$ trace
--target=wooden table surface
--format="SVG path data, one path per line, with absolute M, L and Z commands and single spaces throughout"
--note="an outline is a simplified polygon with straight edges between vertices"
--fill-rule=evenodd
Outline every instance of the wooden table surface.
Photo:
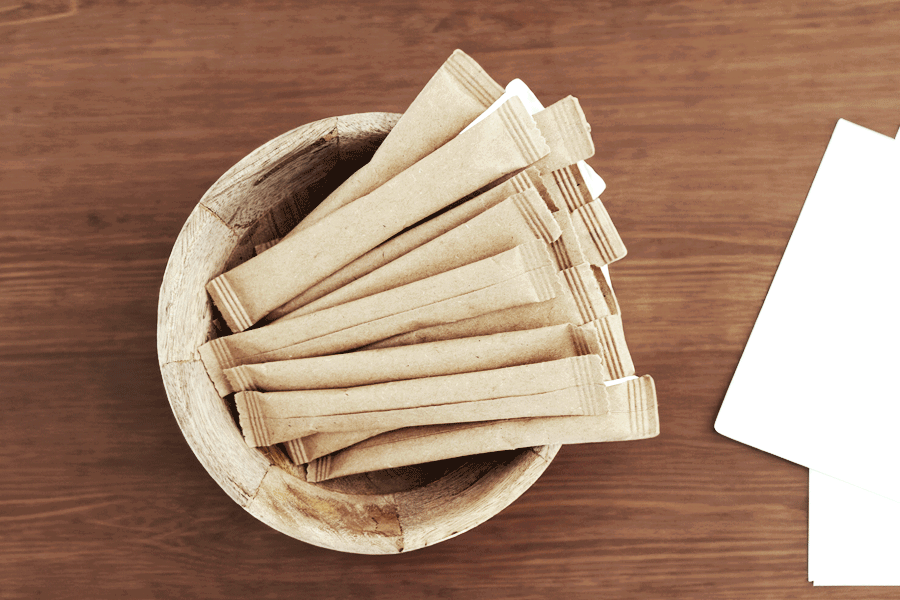
M 893 136 L 900 121 L 900 10 L 894 2 L 718 2 L 648 0 L 631 2 L 438 2 L 406 1 L 314 3 L 69 0 L 1 0 L 0 7 L 0 381 L 5 403 L 0 438 L 0 597 L 145 598 L 763 598 L 897 598 L 898 588 L 814 588 L 807 581 L 807 470 L 715 434 L 713 421 L 838 117 Z M 254 148 L 292 127 L 333 115 L 374 111 L 402 112 L 438 66 L 458 46 L 502 83 L 521 76 L 547 105 L 569 93 L 578 97 L 592 125 L 597 154 L 589 161 L 609 184 L 602 197 L 630 252 L 612 271 L 635 365 L 657 381 L 662 435 L 648 441 L 565 447 L 538 483 L 498 516 L 460 537 L 406 555 L 369 557 L 322 550 L 279 534 L 247 514 L 218 487 L 192 454 L 170 411 L 156 362 L 155 327 L 158 289 L 172 244 L 193 206 L 218 176 Z

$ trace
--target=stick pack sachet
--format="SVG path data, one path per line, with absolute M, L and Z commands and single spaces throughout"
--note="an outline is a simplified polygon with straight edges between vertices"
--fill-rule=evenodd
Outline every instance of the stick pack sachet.
M 308 481 L 315 482 L 343 476 L 475 454 L 561 443 L 583 443 L 621 441 L 650 438 L 659 434 L 659 427 L 655 388 L 651 377 L 646 375 L 607 387 L 609 412 L 601 415 L 514 419 L 510 420 L 407 428 L 382 434 L 330 455 L 324 456 L 310 463 L 307 470 Z
M 224 370 L 232 391 L 280 391 L 341 388 L 433 376 L 495 369 L 547 361 L 600 352 L 598 335 L 593 327 L 564 324 L 541 328 L 388 348 L 265 363 L 241 365 Z
M 590 127 L 576 97 L 569 96 L 534 114 L 534 118 L 550 149 L 550 153 L 534 164 L 542 174 L 571 165 L 594 155 L 595 149 L 590 134 Z
M 333 192 L 300 223 L 297 228 L 285 237 L 290 237 L 344 205 L 366 195 L 422 158 L 428 155 L 454 137 L 498 99 L 505 91 L 470 57 L 457 48 L 416 97 L 376 151 L 369 162 L 350 177 Z
M 568 324 L 536 329 L 369 351 L 241 366 L 226 370 L 226 376 L 234 391 L 282 391 L 347 387 L 423 377 L 487 370 L 592 354 L 601 355 L 601 349 L 596 329 L 591 324 L 579 327 Z M 377 430 L 365 430 L 357 432 L 321 433 L 286 442 L 285 449 L 294 462 L 301 464 L 381 433 Z M 604 363 L 600 375 L 606 380 L 611 376 Z
M 525 168 L 547 154 L 549 150 L 533 120 L 517 98 L 512 98 L 486 119 L 441 147 L 369 194 L 337 210 L 270 249 L 212 280 L 206 287 L 232 331 L 242 331 L 316 283 L 401 231 L 505 174 Z
M 433 240 L 424 244 L 391 262 L 317 300 L 288 313 L 281 319 L 288 319 L 334 306 L 377 293 L 490 257 L 535 239 L 540 239 L 550 246 L 560 236 L 561 230 L 536 190 L 531 188 L 516 194 Z
M 452 322 L 494 310 L 495 305 L 508 307 L 544 301 L 556 293 L 554 286 L 555 274 L 545 242 L 535 240 L 492 257 L 396 288 L 317 312 L 267 325 L 263 327 L 215 339 L 200 347 L 200 355 L 219 393 L 228 393 L 230 387 L 223 373 L 224 369 L 240 365 L 344 352 L 399 334 L 437 323 Z
M 515 331 L 565 323 L 582 324 L 590 323 L 597 328 L 601 344 L 601 353 L 612 377 L 616 379 L 636 374 L 626 342 L 618 303 L 599 269 L 594 269 L 585 263 L 561 272 L 553 298 L 544 302 L 503 309 L 457 322 L 440 324 L 399 335 L 371 344 L 366 348 L 383 348 L 496 333 L 502 331 Z
M 587 262 L 571 268 L 560 271 L 554 281 L 555 287 L 553 298 L 538 304 L 502 309 L 460 321 L 432 326 L 396 336 L 369 345 L 366 349 L 408 345 L 425 342 L 536 328 L 567 323 L 581 325 L 611 314 L 611 301 L 607 300 L 603 293 L 612 294 L 610 289 L 602 287 Z
M 602 266 L 611 263 L 624 257 L 627 252 L 623 242 L 612 222 L 607 211 L 600 200 L 594 200 L 575 209 L 571 214 L 571 218 L 573 229 L 580 241 L 586 259 L 591 265 Z
M 579 207 L 592 201 L 590 190 L 577 165 L 568 165 L 545 174 L 543 180 L 549 195 L 555 205 L 559 209 L 563 209 L 570 213 L 574 212 Z
M 578 237 L 573 227 L 571 216 L 564 210 L 556 210 L 552 214 L 560 228 L 560 237 L 549 245 L 551 256 L 557 269 L 561 271 L 578 265 L 587 262 Z
M 272 312 L 268 316 L 268 320 L 273 321 L 356 280 L 428 242 L 444 234 L 513 195 L 535 187 L 537 182 L 541 189 L 545 189 L 538 170 L 530 167 L 501 184 L 408 230 L 401 233 L 351 262 Z
M 318 432 L 358 431 L 365 429 L 392 429 L 438 423 L 453 423 L 513 418 L 570 415 L 599 415 L 608 413 L 610 409 L 603 380 L 602 360 L 594 354 L 552 361 L 483 371 L 414 379 L 346 388 L 276 392 L 238 392 L 236 400 L 245 439 L 250 447 L 271 445 Z

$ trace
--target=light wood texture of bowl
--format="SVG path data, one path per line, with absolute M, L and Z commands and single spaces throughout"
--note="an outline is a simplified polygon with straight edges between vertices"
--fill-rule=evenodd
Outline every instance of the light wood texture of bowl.
M 367 113 L 325 119 L 296 128 L 261 146 L 236 164 L 211 187 L 192 212 L 175 242 L 160 290 L 157 330 L 158 357 L 167 395 L 180 428 L 197 457 L 217 483 L 242 507 L 272 528 L 311 544 L 340 551 L 369 554 L 390 554 L 422 548 L 467 531 L 501 511 L 533 484 L 557 453 L 559 445 L 483 455 L 311 484 L 305 481 L 305 470 L 292 464 L 277 447 L 252 449 L 245 444 L 234 417 L 233 400 L 219 398 L 199 358 L 198 347 L 219 334 L 215 312 L 204 287 L 209 280 L 253 255 L 254 246 L 284 234 L 351 173 L 365 163 L 399 118 L 399 114 Z

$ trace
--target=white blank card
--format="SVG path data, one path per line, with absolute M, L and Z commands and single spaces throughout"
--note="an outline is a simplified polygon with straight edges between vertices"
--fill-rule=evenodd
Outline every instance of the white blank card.
M 714 428 L 721 434 L 900 502 L 900 247 L 900 145 L 893 139 L 844 120 L 838 122 L 725 398 Z
M 900 504 L 814 470 L 809 471 L 809 546 L 808 579 L 818 586 L 878 585 L 900 586 Z

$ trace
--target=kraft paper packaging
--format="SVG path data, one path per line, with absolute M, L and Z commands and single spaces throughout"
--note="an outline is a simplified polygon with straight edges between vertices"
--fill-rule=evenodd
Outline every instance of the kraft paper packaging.
M 574 210 L 571 214 L 571 220 L 574 232 L 580 240 L 586 261 L 595 266 L 602 266 L 623 258 L 627 252 L 625 247 L 605 208 L 600 200 L 594 200 Z
M 635 375 L 634 366 L 626 343 L 619 306 L 614 294 L 608 286 L 600 270 L 582 264 L 561 272 L 554 297 L 548 301 L 493 311 L 487 314 L 452 323 L 445 323 L 399 335 L 371 344 L 366 348 L 382 348 L 495 333 L 503 331 L 515 331 L 565 323 L 582 324 L 589 323 L 596 327 L 601 341 L 601 353 L 613 379 Z
M 549 245 L 552 260 L 559 271 L 574 267 L 580 264 L 587 262 L 579 240 L 573 227 L 572 220 L 568 212 L 564 210 L 556 210 L 552 214 L 560 228 L 560 237 Z
M 306 464 L 318 458 L 348 447 L 391 430 L 372 430 L 341 432 L 321 433 L 313 434 L 282 443 L 285 452 L 293 463 L 299 465 Z
M 222 370 L 243 364 L 266 362 L 341 352 L 432 324 L 455 321 L 494 310 L 494 306 L 512 306 L 543 301 L 554 295 L 555 272 L 544 242 L 535 240 L 492 257 L 396 288 L 321 311 L 213 340 L 200 347 L 200 355 L 219 393 L 228 393 L 229 386 Z
M 535 181 L 544 189 L 538 170 L 530 167 L 503 183 L 458 206 L 452 208 L 394 237 L 351 262 L 272 312 L 266 319 L 273 321 L 356 280 L 449 231 L 513 195 L 535 187 Z
M 570 165 L 545 174 L 543 178 L 548 194 L 557 208 L 565 210 L 570 213 L 574 212 L 579 207 L 592 201 L 590 190 L 577 165 Z
M 400 380 L 494 369 L 548 361 L 588 354 L 600 354 L 597 331 L 591 327 L 564 324 L 541 328 L 389 348 L 239 366 L 224 370 L 232 391 L 282 391 L 352 387 Z
M 590 127 L 576 98 L 569 96 L 533 115 L 535 120 L 550 149 L 550 153 L 533 165 L 543 174 L 571 165 L 594 155 L 595 149 L 590 134 Z
M 535 239 L 540 239 L 550 246 L 561 235 L 560 228 L 536 190 L 532 188 L 514 195 L 457 227 L 370 273 L 319 299 L 297 309 L 280 318 L 288 319 L 348 302 L 438 274 L 500 253 Z
M 533 170 L 542 175 L 536 186 L 552 212 L 567 207 L 567 202 L 579 205 L 575 199 L 565 197 L 575 195 L 587 194 L 587 201 L 591 200 L 590 191 L 577 164 L 570 163 L 584 160 L 594 154 L 594 146 L 590 136 L 590 127 L 576 98 L 570 96 L 533 115 L 542 135 L 550 148 L 550 153 L 532 165 Z M 490 185 L 502 183 L 509 176 L 505 176 Z M 551 175 L 558 170 L 555 178 Z
M 340 207 L 369 193 L 419 160 L 436 150 L 458 134 L 502 95 L 504 90 L 470 57 L 460 50 L 455 50 L 416 97 L 373 155 L 370 161 L 336 189 L 291 232 L 288 237 L 316 222 Z
M 625 338 L 621 315 L 617 313 L 591 321 L 587 324 L 595 328 L 600 340 L 600 353 L 612 379 L 619 379 L 635 375 L 635 368 Z
M 551 279 L 555 273 L 551 266 L 527 272 L 501 283 L 415 309 L 409 310 L 284 347 L 235 360 L 231 356 L 220 360 L 220 364 L 246 364 L 268 362 L 327 355 L 356 349 L 378 340 L 421 327 L 461 319 L 473 314 L 484 314 L 496 306 L 536 303 L 550 297 L 554 291 Z M 224 376 L 210 368 L 210 376 L 218 387 Z
M 407 111 L 379 148 L 372 160 L 344 183 L 305 218 L 286 238 L 316 222 L 338 208 L 370 192 L 453 137 L 449 136 L 421 139 L 417 132 L 424 131 L 432 135 L 435 123 L 442 124 L 441 133 L 450 131 L 454 115 L 447 115 L 442 112 L 437 119 L 434 114 L 414 113 L 421 117 L 414 125 L 420 129 L 414 129 L 412 120 L 403 123 L 411 112 Z M 576 98 L 570 96 L 533 115 L 534 119 L 550 148 L 550 153 L 534 165 L 543 173 L 578 162 L 594 155 L 595 150 L 590 134 L 590 127 Z M 473 68 L 483 73 L 477 65 L 467 57 Z M 403 133 L 395 134 L 400 127 Z
M 452 323 L 445 323 L 395 336 L 367 346 L 367 349 L 415 344 L 423 342 L 474 336 L 502 332 L 536 328 L 565 323 L 580 325 L 612 314 L 613 302 L 604 297 L 604 292 L 612 294 L 611 290 L 601 287 L 589 265 L 584 263 L 560 272 L 555 279 L 554 296 L 546 302 L 496 311 Z
M 394 429 L 418 425 L 546 416 L 607 414 L 610 409 L 603 380 L 602 360 L 593 354 L 551 361 L 490 370 L 422 378 L 345 388 L 275 392 L 238 392 L 235 397 L 246 442 L 252 447 L 275 444 L 318 432 L 358 431 L 364 429 Z
M 225 370 L 232 391 L 282 391 L 347 387 L 424 377 L 494 369 L 591 354 L 601 355 L 600 344 L 596 329 L 590 325 L 578 327 L 568 324 L 536 329 L 369 351 L 241 366 Z M 358 432 L 323 433 L 285 442 L 285 449 L 293 461 L 300 464 L 376 435 L 382 431 L 365 430 Z M 611 377 L 604 363 L 601 368 L 601 375 L 605 381 Z
M 603 415 L 513 419 L 501 421 L 415 427 L 384 433 L 338 452 L 313 460 L 307 467 L 308 482 L 316 482 L 348 475 L 482 453 L 555 444 L 605 442 L 644 439 L 659 435 L 659 426 L 655 387 L 651 377 L 646 375 L 607 387 L 609 412 Z
M 547 154 L 549 150 L 533 120 L 517 98 L 511 98 L 490 116 L 444 145 L 369 194 L 339 209 L 259 255 L 212 280 L 206 287 L 232 331 L 243 331 L 269 313 L 344 266 L 401 231 L 508 173 L 527 167 Z

